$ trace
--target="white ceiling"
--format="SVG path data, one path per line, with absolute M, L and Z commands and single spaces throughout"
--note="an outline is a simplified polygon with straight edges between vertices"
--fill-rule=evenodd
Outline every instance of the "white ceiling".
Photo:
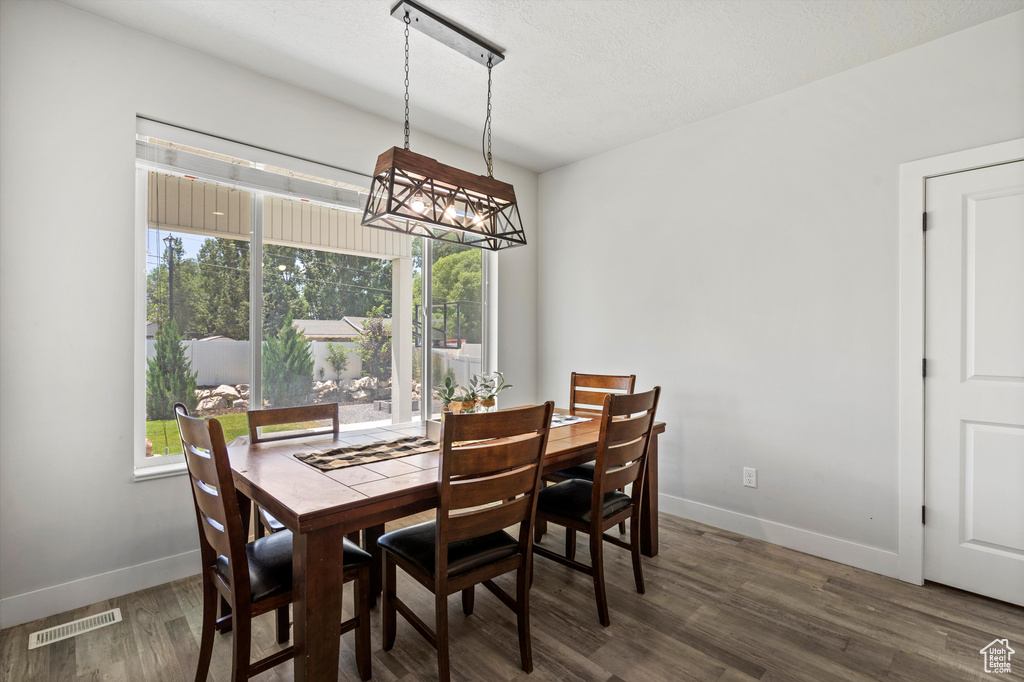
M 506 61 L 494 68 L 494 155 L 530 169 L 544 171 L 744 105 L 1024 8 L 1024 0 L 421 0 L 425 5 L 506 49 Z M 395 0 L 62 0 L 67 4 L 400 122 L 403 113 L 403 24 L 388 13 Z M 414 30 L 411 36 L 411 126 L 467 146 L 479 145 L 485 110 L 486 68 Z

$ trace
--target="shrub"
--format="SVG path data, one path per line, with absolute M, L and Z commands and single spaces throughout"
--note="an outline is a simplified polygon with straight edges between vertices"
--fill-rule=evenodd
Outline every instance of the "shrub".
M 195 390 L 197 373 L 191 372 L 191 364 L 185 355 L 177 323 L 172 319 L 162 326 L 156 336 L 155 349 L 155 357 L 147 361 L 147 385 L 146 408 L 149 419 L 156 420 L 174 419 L 173 405 L 177 402 L 182 402 L 191 411 L 195 409 L 197 402 Z
M 312 388 L 314 361 L 310 351 L 310 342 L 293 324 L 292 315 L 288 313 L 282 326 L 276 337 L 266 336 L 263 357 L 263 371 L 264 395 L 273 407 L 286 407 L 306 404 Z
M 341 382 L 341 375 L 347 367 L 349 351 L 340 344 L 328 343 L 328 348 L 327 361 L 331 366 L 336 376 L 336 381 Z
M 371 317 L 364 323 L 363 331 L 358 340 L 359 347 L 357 351 L 362 359 L 362 374 L 382 380 L 387 380 L 391 376 L 392 356 L 392 345 L 390 324 L 384 321 L 382 305 L 371 310 Z

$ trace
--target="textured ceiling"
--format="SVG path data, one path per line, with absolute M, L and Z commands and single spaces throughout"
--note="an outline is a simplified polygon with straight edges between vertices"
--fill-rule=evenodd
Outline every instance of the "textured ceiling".
M 494 69 L 494 155 L 537 171 L 547 170 L 762 99 L 1023 8 L 1024 0 L 422 0 L 427 6 L 506 49 L 506 61 Z M 403 114 L 403 25 L 388 14 L 394 0 L 63 0 L 66 4 L 398 121 Z M 411 102 L 413 127 L 471 147 L 479 144 L 485 106 L 486 68 L 413 30 L 411 37 Z

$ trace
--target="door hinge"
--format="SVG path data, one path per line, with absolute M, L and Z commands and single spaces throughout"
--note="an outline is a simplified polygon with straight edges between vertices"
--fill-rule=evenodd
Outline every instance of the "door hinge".
M 926 508 L 923 504 L 922 507 L 922 525 L 925 525 L 926 521 L 926 517 L 925 512 Z
M 928 224 L 927 216 L 928 216 L 927 212 L 923 212 L 922 215 L 922 231 L 925 232 L 927 231 L 927 222 Z
M 926 358 L 922 358 L 922 376 L 924 379 L 927 375 L 927 362 Z

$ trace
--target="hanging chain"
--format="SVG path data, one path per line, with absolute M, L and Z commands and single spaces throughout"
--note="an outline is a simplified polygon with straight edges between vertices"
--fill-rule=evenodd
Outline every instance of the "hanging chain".
M 487 88 L 487 105 L 484 132 L 486 139 L 486 149 L 484 156 L 487 167 L 488 176 L 493 178 L 493 163 L 491 151 L 491 112 L 492 108 L 491 101 L 492 79 L 491 75 L 492 69 L 492 61 L 489 57 L 487 65 L 488 75 Z
M 405 88 L 405 96 L 404 94 L 405 106 L 404 135 L 404 149 L 410 150 L 410 126 L 409 119 L 410 115 L 409 106 L 409 37 L 410 33 L 409 28 L 411 21 L 409 13 L 407 11 L 404 18 L 405 26 L 405 78 L 404 82 Z

